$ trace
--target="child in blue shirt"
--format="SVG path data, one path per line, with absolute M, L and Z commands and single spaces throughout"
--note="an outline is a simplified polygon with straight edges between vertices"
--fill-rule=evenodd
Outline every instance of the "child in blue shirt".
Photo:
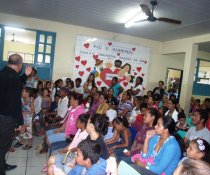
M 106 175 L 106 160 L 99 158 L 100 156 L 101 149 L 99 144 L 95 143 L 97 142 L 95 141 L 87 139 L 82 141 L 81 141 L 79 145 L 78 144 L 76 160 L 77 164 L 76 165 L 67 175 Z

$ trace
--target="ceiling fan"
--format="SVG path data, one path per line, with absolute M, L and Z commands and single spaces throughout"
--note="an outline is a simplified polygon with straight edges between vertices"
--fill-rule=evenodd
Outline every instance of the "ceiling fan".
M 152 9 L 149 8 L 148 5 L 144 4 L 140 4 L 140 6 L 142 10 L 148 18 L 146 19 L 141 20 L 134 22 L 137 23 L 147 21 L 152 22 L 159 21 L 171 23 L 176 24 L 181 24 L 181 21 L 179 20 L 177 20 L 169 18 L 162 17 L 158 18 L 155 17 L 153 13 L 154 11 L 154 7 L 159 4 L 157 2 L 156 0 L 154 0 L 150 1 L 150 2 L 152 6 Z

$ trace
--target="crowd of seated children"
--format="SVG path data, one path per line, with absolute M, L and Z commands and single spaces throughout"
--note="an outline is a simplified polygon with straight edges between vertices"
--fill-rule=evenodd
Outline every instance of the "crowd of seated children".
M 111 156 L 115 156 L 118 162 L 123 161 L 131 165 L 130 168 L 141 175 L 148 174 L 162 174 L 171 175 L 176 169 L 181 158 L 183 149 L 180 140 L 177 140 L 176 132 L 180 135 L 183 143 L 185 143 L 187 156 L 190 160 L 195 159 L 193 155 L 200 161 L 210 162 L 206 158 L 209 154 L 210 132 L 207 126 L 210 121 L 210 101 L 208 97 L 201 105 L 199 99 L 195 100 L 191 107 L 190 116 L 186 115 L 178 102 L 175 95 L 171 94 L 169 98 L 163 87 L 164 83 L 160 81 L 158 86 L 152 91 L 148 91 L 146 95 L 142 96 L 145 92 L 142 87 L 143 77 L 136 77 L 133 88 L 124 90 L 119 83 L 117 77 L 112 77 L 112 86 L 108 89 L 104 87 L 100 89 L 96 86 L 94 74 L 90 74 L 86 82 L 84 84 L 80 78 L 75 79 L 75 82 L 68 78 L 66 78 L 65 85 L 61 79 L 56 80 L 54 86 L 49 81 L 45 83 L 40 80 L 33 78 L 27 84 L 33 84 L 33 79 L 37 81 L 36 91 L 29 87 L 25 87 L 22 94 L 23 100 L 23 114 L 26 130 L 18 135 L 20 140 L 16 145 L 21 146 L 25 137 L 28 141 L 23 148 L 30 149 L 32 145 L 32 132 L 33 130 L 38 137 L 39 133 L 37 128 L 41 127 L 44 131 L 39 134 L 44 134 L 46 129 L 44 144 L 36 149 L 41 153 L 46 152 L 49 145 L 49 154 L 52 155 L 44 169 L 49 174 L 56 174 L 62 173 L 66 174 L 77 173 L 82 170 L 86 174 L 90 173 L 94 174 L 90 169 L 96 166 L 98 161 L 103 160 L 106 168 L 106 160 Z M 91 162 L 86 156 L 81 160 L 86 162 L 88 166 L 78 161 L 78 157 L 81 152 L 85 155 L 84 151 L 79 150 L 83 141 L 88 143 L 94 141 L 100 145 L 101 151 L 96 162 Z M 185 165 L 185 160 L 182 160 L 179 167 Z M 63 166 L 63 159 L 70 153 L 65 162 Z M 32 130 L 32 122 L 35 121 L 35 128 Z M 34 73 L 31 77 L 35 77 Z

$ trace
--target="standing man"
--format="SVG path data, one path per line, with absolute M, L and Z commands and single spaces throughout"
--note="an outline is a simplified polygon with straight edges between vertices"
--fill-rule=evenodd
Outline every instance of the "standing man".
M 17 54 L 13 54 L 9 56 L 7 67 L 6 65 L 0 72 L 0 83 L 1 81 L 0 88 L 0 175 L 5 175 L 5 170 L 9 170 L 17 167 L 15 166 L 17 165 L 12 166 L 7 164 L 6 165 L 5 156 L 10 147 L 12 143 L 15 126 L 19 126 L 22 128 L 23 123 L 22 112 L 22 107 L 21 98 L 23 83 L 22 83 L 27 77 L 31 73 L 32 69 L 30 66 L 26 67 L 25 74 L 21 77 L 18 76 L 18 73 L 21 71 L 22 67 L 22 57 Z

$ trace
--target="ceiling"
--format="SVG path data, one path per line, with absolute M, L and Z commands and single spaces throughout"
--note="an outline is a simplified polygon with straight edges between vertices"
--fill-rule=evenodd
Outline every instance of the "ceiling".
M 157 21 L 153 23 L 147 22 L 143 22 L 137 26 L 125 29 L 124 24 L 138 12 L 140 12 L 139 2 L 150 5 L 149 0 L 1 0 L 0 5 L 0 12 L 35 18 L 44 19 L 66 23 L 93 28 L 135 36 L 160 41 L 166 41 L 198 35 L 206 34 L 210 32 L 210 0 L 158 0 L 158 4 L 155 8 L 154 16 L 159 17 L 166 17 L 182 20 L 182 25 L 176 25 Z

